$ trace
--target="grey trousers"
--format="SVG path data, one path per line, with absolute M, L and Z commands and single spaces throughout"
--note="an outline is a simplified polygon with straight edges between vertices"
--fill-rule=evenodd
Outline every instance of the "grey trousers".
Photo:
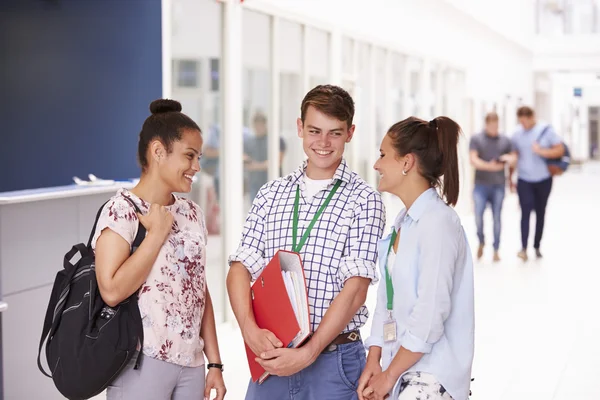
M 197 400 L 204 399 L 205 379 L 205 366 L 195 367 L 185 367 L 151 358 L 146 356 L 142 356 L 140 366 L 136 371 L 134 368 L 135 356 L 122 372 L 111 384 L 107 389 L 107 400 Z

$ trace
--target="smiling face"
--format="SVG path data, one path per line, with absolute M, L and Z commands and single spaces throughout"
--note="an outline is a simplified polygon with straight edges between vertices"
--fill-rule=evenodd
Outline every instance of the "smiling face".
M 299 118 L 297 122 L 298 134 L 303 140 L 303 149 L 308 158 L 307 175 L 312 179 L 325 179 L 332 178 L 341 161 L 345 147 L 345 144 L 351 141 L 355 129 L 354 125 L 348 127 L 347 122 L 338 120 L 321 112 L 312 106 L 309 106 L 305 114 L 304 122 Z
M 396 193 L 403 184 L 407 177 L 402 174 L 403 167 L 405 169 L 406 160 L 402 157 L 400 157 L 393 146 L 391 137 L 387 135 L 383 138 L 380 149 L 380 157 L 374 165 L 374 169 L 380 174 L 380 179 L 378 189 L 381 192 Z
M 181 139 L 172 143 L 170 152 L 163 151 L 160 160 L 158 171 L 159 176 L 171 192 L 187 193 L 191 191 L 194 175 L 200 171 L 199 159 L 200 159 L 203 141 L 199 131 L 191 129 L 185 129 L 181 135 Z M 157 144 L 153 142 L 153 147 L 159 144 L 162 145 L 159 140 Z

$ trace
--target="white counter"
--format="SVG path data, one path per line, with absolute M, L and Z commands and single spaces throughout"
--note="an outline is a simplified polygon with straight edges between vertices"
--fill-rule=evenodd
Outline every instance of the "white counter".
M 86 243 L 99 208 L 122 187 L 132 188 L 135 182 L 126 181 L 100 185 L 79 186 L 75 185 L 0 193 L 0 312 L 1 324 L 0 355 L 3 367 L 1 371 L 4 388 L 4 399 L 33 399 L 56 400 L 64 399 L 53 385 L 51 380 L 43 376 L 39 371 L 36 364 L 38 343 L 51 290 L 57 272 L 63 268 L 63 257 L 75 243 Z M 23 377 L 28 381 L 29 385 L 22 385 Z

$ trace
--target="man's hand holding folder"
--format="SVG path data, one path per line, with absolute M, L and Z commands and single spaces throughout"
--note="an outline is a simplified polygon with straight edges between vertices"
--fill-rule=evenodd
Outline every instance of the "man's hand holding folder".
M 290 376 L 302 370 L 312 364 L 315 360 L 306 347 L 296 349 L 286 348 L 278 348 L 261 353 L 261 357 L 257 357 L 256 360 L 268 373 L 278 376 Z
M 271 350 L 282 347 L 283 343 L 270 331 L 266 329 L 262 329 L 257 326 L 255 322 L 244 329 L 243 339 L 250 348 L 254 354 L 259 355 Z

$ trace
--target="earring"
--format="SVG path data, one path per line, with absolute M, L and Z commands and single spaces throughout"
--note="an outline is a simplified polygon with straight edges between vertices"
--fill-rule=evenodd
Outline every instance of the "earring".
M 406 170 L 402 170 L 402 175 L 406 176 L 407 175 L 407 171 Z

